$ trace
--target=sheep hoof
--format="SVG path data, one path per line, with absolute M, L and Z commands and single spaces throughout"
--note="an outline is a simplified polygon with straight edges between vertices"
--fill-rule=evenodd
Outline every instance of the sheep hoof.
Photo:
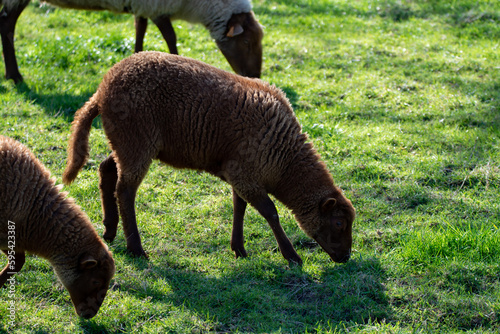
M 116 236 L 116 231 L 113 233 L 111 233 L 107 231 L 105 231 L 103 235 L 103 239 L 110 243 L 113 242 L 113 241 Z
M 149 259 L 149 258 L 145 251 L 141 248 L 138 250 L 133 250 L 127 249 L 127 252 L 134 257 L 140 258 Z
M 241 249 L 243 250 L 234 250 L 235 254 L 235 258 L 239 258 L 240 257 L 244 258 L 248 257 L 248 255 L 245 249 Z
M 297 256 L 297 257 L 287 259 L 290 267 L 302 267 L 303 262 L 301 258 Z

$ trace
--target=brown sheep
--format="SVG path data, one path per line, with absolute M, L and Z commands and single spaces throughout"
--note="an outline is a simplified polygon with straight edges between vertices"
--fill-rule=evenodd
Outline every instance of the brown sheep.
M 90 318 L 96 315 L 103 301 L 115 270 L 114 261 L 106 245 L 102 242 L 88 218 L 65 192 L 60 192 L 60 186 L 55 186 L 55 178 L 50 178 L 50 173 L 28 148 L 12 139 L 0 135 L 0 248 L 9 258 L 9 263 L 0 273 L 0 287 L 12 280 L 11 276 L 20 271 L 25 261 L 25 252 L 29 252 L 44 258 L 50 262 L 60 280 L 69 292 L 77 314 L 85 318 Z
M 88 139 L 92 121 L 99 114 L 113 153 L 100 165 L 100 187 L 105 229 L 104 238 L 110 242 L 115 238 L 118 221 L 118 204 L 129 251 L 136 256 L 145 255 L 137 227 L 134 207 L 136 192 L 154 158 L 177 168 L 187 168 L 206 171 L 229 183 L 233 188 L 234 217 L 231 247 L 237 256 L 246 256 L 243 239 L 243 217 L 248 202 L 267 220 L 273 231 L 283 256 L 291 262 L 302 262 L 280 225 L 277 210 L 268 195 L 270 193 L 292 210 L 302 230 L 318 242 L 335 262 L 346 262 L 350 255 L 352 240 L 352 227 L 355 211 L 351 203 L 334 184 L 331 176 L 304 134 L 285 95 L 278 89 L 258 79 L 251 79 L 229 73 L 192 59 L 158 52 L 140 52 L 118 63 L 106 74 L 97 91 L 85 105 L 76 112 L 68 148 L 68 159 L 62 182 L 69 184 L 74 180 L 89 155 Z
M 108 10 L 118 13 L 131 13 L 135 15 L 136 40 L 135 52 L 142 51 L 144 37 L 149 17 L 159 29 L 167 44 L 171 53 L 177 54 L 176 37 L 171 21 L 179 19 L 202 24 L 209 30 L 211 36 L 236 73 L 251 77 L 260 77 L 262 62 L 262 45 L 263 31 L 251 10 L 252 6 L 249 0 L 117 0 L 44 0 L 48 3 L 65 8 L 93 10 Z M 0 13 L 0 28 L 7 79 L 13 79 L 16 84 L 23 80 L 18 68 L 14 46 L 14 35 L 16 23 L 24 8 L 29 4 L 30 0 L 0 0 L 0 4 L 3 8 Z

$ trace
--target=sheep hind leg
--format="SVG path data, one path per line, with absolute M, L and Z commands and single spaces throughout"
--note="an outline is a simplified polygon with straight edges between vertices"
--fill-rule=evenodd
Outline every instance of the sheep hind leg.
M 244 247 L 243 226 L 243 222 L 245 211 L 247 206 L 247 202 L 240 197 L 233 189 L 233 226 L 231 240 L 231 248 L 235 253 L 236 258 L 241 257 L 247 257 L 247 253 Z
M 302 260 L 295 250 L 293 246 L 288 238 L 285 233 L 279 221 L 279 217 L 275 206 L 271 199 L 267 195 L 263 198 L 262 198 L 254 203 L 252 201 L 251 203 L 257 210 L 267 221 L 271 228 L 277 241 L 280 250 L 284 258 L 288 260 L 289 264 L 295 264 L 302 265 Z
M 119 218 L 117 202 L 115 194 L 118 176 L 116 163 L 112 155 L 111 155 L 101 163 L 99 169 L 99 187 L 101 196 L 101 200 L 103 216 L 103 224 L 105 227 L 103 237 L 106 241 L 111 242 L 113 241 L 116 235 Z
M 9 260 L 9 262 L 0 273 L 0 288 L 4 286 L 4 285 L 10 277 L 19 272 L 22 268 L 25 262 L 25 253 L 23 252 L 15 252 L 14 256 L 12 260 Z M 7 255 L 8 255 L 8 251 L 4 250 L 2 251 Z
M 138 229 L 137 224 L 135 208 L 135 199 L 138 188 L 148 170 L 149 164 L 140 172 L 136 171 L 135 173 L 127 174 L 119 173 L 116 189 L 116 196 L 118 200 L 120 214 L 122 218 L 122 222 L 127 244 L 127 249 L 133 256 L 140 257 L 148 257 L 142 247 L 141 240 Z
M 139 52 L 143 50 L 143 46 L 144 38 L 147 28 L 148 22 L 147 18 L 135 16 L 135 22 L 136 38 L 136 42 L 134 51 L 135 53 Z
M 6 79 L 13 79 L 16 84 L 22 82 L 23 78 L 19 71 L 15 53 L 14 42 L 15 25 L 20 15 L 29 2 L 29 0 L 22 0 L 12 8 L 8 9 L 7 10 L 5 4 L 0 13 L 0 31 L 2 43 L 4 59 L 6 71 L 5 73 Z
M 169 50 L 171 54 L 178 54 L 178 52 L 176 44 L 176 35 L 172 25 L 169 17 L 165 15 L 155 18 L 153 21 L 157 26 L 161 33 L 167 43 Z

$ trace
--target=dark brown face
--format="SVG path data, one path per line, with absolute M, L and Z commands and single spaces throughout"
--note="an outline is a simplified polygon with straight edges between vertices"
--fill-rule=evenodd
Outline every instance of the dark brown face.
M 217 41 L 218 46 L 235 72 L 243 76 L 260 78 L 262 63 L 262 44 L 263 32 L 261 27 L 254 17 L 253 12 L 248 13 L 234 14 L 228 22 L 225 39 L 221 41 Z
M 91 256 L 85 256 L 81 259 L 75 274 L 77 277 L 71 284 L 65 285 L 69 292 L 76 312 L 80 316 L 87 319 L 94 317 L 97 313 L 104 300 L 106 294 L 112 277 L 115 271 L 114 262 L 109 252 L 108 255 L 97 260 Z
M 322 204 L 320 209 L 321 223 L 316 235 L 313 237 L 318 243 L 330 256 L 333 261 L 340 263 L 344 263 L 348 261 L 350 257 L 352 244 L 352 225 L 354 218 L 354 209 L 348 199 L 346 205 L 342 205 L 333 198 L 329 198 Z

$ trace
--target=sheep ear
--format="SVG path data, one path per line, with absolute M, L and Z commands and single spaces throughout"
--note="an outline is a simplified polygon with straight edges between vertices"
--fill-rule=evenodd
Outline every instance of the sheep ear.
M 337 200 L 334 198 L 329 198 L 324 201 L 324 202 L 321 206 L 322 211 L 324 212 L 331 211 L 336 204 Z
M 96 266 L 97 265 L 97 261 L 94 257 L 90 255 L 85 255 L 80 261 L 80 268 L 85 270 L 86 269 L 90 269 Z
M 227 34 L 227 37 L 234 37 L 243 33 L 244 30 L 242 26 L 238 23 L 237 23 L 230 27 L 230 28 Z

